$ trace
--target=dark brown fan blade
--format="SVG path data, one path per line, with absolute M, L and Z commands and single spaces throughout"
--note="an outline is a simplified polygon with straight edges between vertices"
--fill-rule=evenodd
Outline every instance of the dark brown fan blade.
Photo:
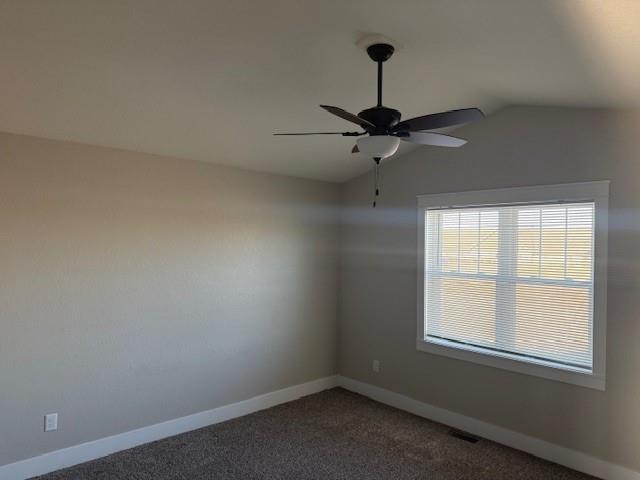
M 279 136 L 294 136 L 315 135 L 330 135 L 353 136 L 360 136 L 365 134 L 367 132 L 305 132 L 303 133 L 275 133 L 272 135 Z
M 325 105 L 320 105 L 320 107 L 333 114 L 343 119 L 359 125 L 366 130 L 373 129 L 375 128 L 375 125 L 366 120 L 359 117 L 338 107 Z
M 352 148 L 351 153 L 358 153 L 360 152 L 357 144 Z
M 442 147 L 460 147 L 467 143 L 467 140 L 460 138 L 442 134 L 431 132 L 412 132 L 399 138 L 402 140 L 416 144 L 437 146 Z
M 396 132 L 405 132 L 429 130 L 437 129 L 467 123 L 484 118 L 482 111 L 476 108 L 469 108 L 465 109 L 461 109 L 427 115 L 406 120 L 399 123 L 392 129 Z

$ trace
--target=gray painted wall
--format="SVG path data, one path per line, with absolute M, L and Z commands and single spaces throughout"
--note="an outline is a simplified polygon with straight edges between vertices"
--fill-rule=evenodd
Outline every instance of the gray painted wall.
M 424 148 L 389 162 L 382 168 L 382 197 L 376 210 L 370 209 L 372 176 L 365 175 L 343 185 L 339 311 L 339 369 L 341 374 L 398 392 L 422 401 L 590 454 L 635 469 L 640 470 L 640 410 L 637 403 L 640 396 L 640 211 L 640 115 L 636 113 L 578 109 L 510 107 L 478 123 L 455 131 L 471 142 L 459 150 Z M 604 392 L 501 370 L 416 351 L 416 198 L 418 194 L 611 179 L 608 296 L 607 388 Z M 381 372 L 375 375 L 371 370 L 372 359 L 381 360 Z
M 336 185 L 218 167 L 209 164 L 0 133 L 0 455 L 0 465 L 46 452 L 219 406 L 267 392 L 336 373 L 336 204 L 339 192 Z M 43 414 L 59 412 L 60 431 L 43 434 Z
M 367 174 L 343 185 L 340 273 L 337 277 L 335 248 L 338 187 L 323 183 L 254 173 L 202 163 L 0 133 L 0 464 L 215 407 L 336 372 L 384 387 L 424 401 L 640 470 L 639 350 L 640 272 L 640 161 L 637 157 L 640 121 L 638 113 L 577 109 L 513 107 L 457 131 L 471 142 L 460 150 L 424 148 L 384 165 L 381 206 L 371 210 L 371 178 Z M 603 392 L 416 352 L 416 231 L 415 198 L 416 194 L 604 179 L 611 179 L 609 257 L 607 390 Z M 43 413 L 60 412 L 60 431 L 43 434 Z M 372 359 L 382 360 L 380 374 L 371 373 Z M 335 347 L 337 300 L 339 308 L 338 351 Z

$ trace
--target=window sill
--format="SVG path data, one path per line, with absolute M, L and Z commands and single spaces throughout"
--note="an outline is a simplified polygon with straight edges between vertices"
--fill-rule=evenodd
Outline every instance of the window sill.
M 417 338 L 416 343 L 417 350 L 425 352 L 515 372 L 554 380 L 603 391 L 605 390 L 605 376 L 590 373 L 578 369 L 572 370 L 558 368 L 555 364 L 543 361 L 533 362 L 525 362 L 509 357 L 516 357 L 508 354 L 494 353 L 474 346 L 462 347 L 457 344 L 450 344 L 445 340 L 428 340 Z

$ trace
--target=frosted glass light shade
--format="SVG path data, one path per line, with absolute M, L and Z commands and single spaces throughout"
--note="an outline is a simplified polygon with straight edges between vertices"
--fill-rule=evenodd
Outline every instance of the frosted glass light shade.
M 357 139 L 358 150 L 364 155 L 371 158 L 385 158 L 395 154 L 398 148 L 400 141 L 399 137 L 384 135 L 374 135 Z

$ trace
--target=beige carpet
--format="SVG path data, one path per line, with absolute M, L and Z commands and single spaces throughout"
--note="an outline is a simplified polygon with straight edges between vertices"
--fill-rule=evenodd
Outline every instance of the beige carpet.
M 38 478 L 44 480 L 112 479 L 117 480 L 292 479 L 396 480 L 413 479 L 448 480 L 510 480 L 523 479 L 585 480 L 593 478 L 483 439 L 474 444 L 451 436 L 447 427 L 386 406 L 340 388 L 336 388 L 247 416 L 135 448 Z

